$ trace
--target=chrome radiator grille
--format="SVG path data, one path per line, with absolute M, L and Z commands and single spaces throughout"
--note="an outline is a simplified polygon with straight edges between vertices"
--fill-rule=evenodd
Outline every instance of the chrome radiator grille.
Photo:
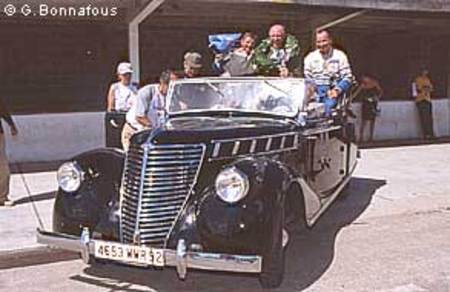
M 162 246 L 186 200 L 191 192 L 201 166 L 206 146 L 200 144 L 190 145 L 160 145 L 146 144 L 141 146 L 132 145 L 127 154 L 122 187 L 121 208 L 121 236 L 123 242 L 128 243 L 150 244 L 157 246 Z

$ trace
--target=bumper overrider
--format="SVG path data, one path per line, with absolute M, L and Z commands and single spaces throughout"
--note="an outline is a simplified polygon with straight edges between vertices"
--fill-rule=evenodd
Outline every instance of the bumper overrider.
M 188 251 L 186 244 L 184 239 L 179 239 L 176 250 L 154 248 L 134 245 L 124 244 L 117 242 L 108 242 L 100 240 L 91 239 L 88 228 L 84 228 L 80 237 L 65 234 L 46 231 L 37 228 L 37 242 L 48 246 L 81 253 L 82 258 L 85 263 L 89 263 L 91 258 L 106 258 L 98 254 L 103 247 L 113 249 L 116 251 L 108 250 L 108 260 L 142 266 L 163 266 L 176 267 L 177 272 L 180 279 L 185 279 L 188 268 L 204 270 L 236 272 L 243 273 L 260 273 L 262 265 L 262 257 L 255 255 L 235 255 L 192 251 Z M 122 256 L 112 257 L 113 254 L 118 254 L 119 249 Z M 123 256 L 125 252 L 126 257 Z

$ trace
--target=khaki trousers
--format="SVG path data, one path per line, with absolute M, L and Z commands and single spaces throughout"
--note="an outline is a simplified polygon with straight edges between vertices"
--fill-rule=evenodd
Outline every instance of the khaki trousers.
M 122 145 L 125 152 L 127 152 L 130 144 L 130 139 L 137 131 L 131 127 L 128 123 L 125 123 L 123 127 L 121 138 Z
M 7 158 L 6 154 L 5 143 L 5 139 L 4 134 L 0 133 L 0 202 L 4 201 L 8 198 L 9 188 L 10 176 L 10 172 Z

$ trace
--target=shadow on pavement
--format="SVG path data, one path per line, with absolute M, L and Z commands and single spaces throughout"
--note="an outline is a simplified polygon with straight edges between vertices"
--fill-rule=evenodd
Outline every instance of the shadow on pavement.
M 41 201 L 54 199 L 56 196 L 56 191 L 54 191 L 50 192 L 41 194 L 33 195 L 29 197 L 25 197 L 14 201 L 14 205 L 19 205 L 31 202 L 32 201 L 36 202 Z
M 52 171 L 56 171 L 62 163 L 62 161 L 51 161 L 49 162 L 38 162 L 16 163 L 12 163 L 9 165 L 10 167 L 11 174 L 26 173 L 47 172 Z
M 21 268 L 30 266 L 48 264 L 57 262 L 74 260 L 80 258 L 79 254 L 56 249 L 53 249 L 45 247 L 41 247 L 37 248 L 33 248 L 20 250 L 16 250 L 11 252 L 0 252 L 0 271 L 6 269 Z
M 349 186 L 325 213 L 314 228 L 304 234 L 293 236 L 287 250 L 285 274 L 284 282 L 281 287 L 271 291 L 300 291 L 315 283 L 329 268 L 334 258 L 335 240 L 338 233 L 342 228 L 352 224 L 364 211 L 369 205 L 376 190 L 386 184 L 386 180 L 379 180 L 355 177 L 351 180 Z M 268 291 L 261 288 L 256 276 L 229 273 L 213 272 L 188 271 L 187 280 L 179 281 L 173 268 L 161 270 L 135 268 L 117 265 L 104 265 L 100 264 L 85 268 L 84 273 L 71 277 L 72 280 L 109 289 L 125 291 L 155 291 L 231 291 Z

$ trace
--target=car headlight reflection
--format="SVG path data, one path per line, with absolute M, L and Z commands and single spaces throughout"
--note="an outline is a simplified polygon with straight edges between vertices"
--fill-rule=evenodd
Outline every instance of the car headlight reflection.
M 215 184 L 216 192 L 219 197 L 224 201 L 228 203 L 234 203 L 239 201 L 243 199 L 247 194 L 249 190 L 249 180 L 247 176 L 241 171 L 235 167 L 230 167 L 220 172 L 216 179 Z
M 78 190 L 80 186 L 83 179 L 83 172 L 80 167 L 76 162 L 66 162 L 60 166 L 57 172 L 57 178 L 58 184 L 61 189 L 66 192 L 74 192 Z

